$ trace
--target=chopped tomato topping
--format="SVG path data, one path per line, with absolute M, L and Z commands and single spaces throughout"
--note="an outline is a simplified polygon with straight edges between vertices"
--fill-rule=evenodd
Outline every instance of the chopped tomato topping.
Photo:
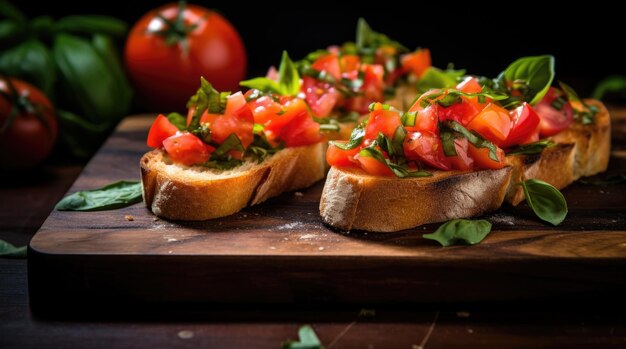
M 189 166 L 196 164 L 204 163 L 208 161 L 211 154 L 215 149 L 201 141 L 199 138 L 190 133 L 186 132 L 174 135 L 168 138 L 163 141 L 163 146 L 168 155 L 174 162 Z
M 531 138 L 536 131 L 540 121 L 538 114 L 535 111 L 529 104 L 524 102 L 523 104 L 515 109 L 510 111 L 511 121 L 511 129 L 509 134 L 505 141 L 500 144 L 501 147 L 508 147 L 516 145 L 523 144 L 525 140 Z
M 163 114 L 159 114 L 152 125 L 149 131 L 147 139 L 147 145 L 153 148 L 158 148 L 162 146 L 164 140 L 171 136 L 175 135 L 179 131 L 176 126 L 170 123 L 168 119 Z
M 511 119 L 508 111 L 505 109 L 495 104 L 490 103 L 474 118 L 467 124 L 467 128 L 475 131 L 488 140 L 498 145 L 505 141 L 509 134 L 511 126 Z
M 552 86 L 542 100 L 534 107 L 540 118 L 540 132 L 541 136 L 546 137 L 554 135 L 568 128 L 573 121 L 573 109 L 570 103 L 564 97 L 562 92 Z
M 412 53 L 402 56 L 401 61 L 403 69 L 410 72 L 415 76 L 419 78 L 423 75 L 428 68 L 432 65 L 431 57 L 429 49 L 425 48 L 423 49 L 419 49 Z
M 354 157 L 359 153 L 360 149 L 359 147 L 353 148 L 355 149 L 345 150 L 341 149 L 331 143 L 327 151 L 326 158 L 327 162 L 332 166 L 345 167 L 352 167 L 357 166 L 358 162 Z M 337 141 L 337 142 L 345 144 L 348 141 Z

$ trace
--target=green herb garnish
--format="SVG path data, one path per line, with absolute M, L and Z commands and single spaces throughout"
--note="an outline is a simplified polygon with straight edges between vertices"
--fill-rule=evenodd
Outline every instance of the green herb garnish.
M 492 227 L 491 223 L 485 220 L 454 219 L 443 224 L 433 233 L 423 235 L 424 238 L 437 241 L 444 247 L 459 244 L 473 245 L 481 242 L 490 232 Z
M 55 207 L 56 210 L 63 211 L 93 211 L 115 209 L 125 207 L 142 201 L 142 186 L 141 182 L 135 181 L 119 181 L 100 188 L 91 190 L 78 191 L 63 198 Z
M 567 204 L 564 197 L 560 191 L 548 183 L 537 179 L 530 179 L 520 183 L 523 188 L 527 203 L 534 212 L 539 218 L 556 226 L 560 224 L 565 218 L 568 212 Z

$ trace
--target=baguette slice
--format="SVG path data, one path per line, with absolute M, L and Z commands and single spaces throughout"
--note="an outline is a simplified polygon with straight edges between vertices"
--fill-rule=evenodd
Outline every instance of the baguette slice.
M 501 169 L 466 172 L 454 171 L 434 171 L 432 177 L 399 179 L 394 177 L 380 177 L 370 175 L 359 169 L 330 168 L 320 202 L 320 214 L 326 223 L 342 230 L 358 229 L 379 232 L 393 232 L 429 223 L 435 223 L 457 218 L 466 218 L 497 210 L 505 200 L 515 206 L 524 200 L 523 190 L 517 183 L 531 178 L 543 180 L 561 189 L 582 176 L 588 176 L 605 171 L 608 165 L 610 146 L 610 120 L 608 112 L 602 103 L 595 101 L 586 101 L 600 108 L 593 125 L 576 124 L 552 138 L 558 145 L 545 149 L 541 154 L 507 156 L 507 166 Z
M 144 198 L 145 205 L 157 216 L 177 220 L 206 220 L 231 215 L 250 205 L 254 205 L 287 191 L 305 188 L 322 179 L 325 173 L 325 145 L 321 143 L 311 145 L 284 149 L 269 157 L 260 163 L 249 161 L 231 170 L 217 170 L 199 166 L 186 166 L 172 163 L 164 151 L 156 149 L 145 154 L 140 161 Z

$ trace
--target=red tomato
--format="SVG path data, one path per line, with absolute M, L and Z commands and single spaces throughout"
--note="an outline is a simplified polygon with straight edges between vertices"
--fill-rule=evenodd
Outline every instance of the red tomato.
M 346 73 L 350 73 L 356 71 L 358 71 L 360 66 L 360 57 L 357 55 L 345 55 L 340 57 L 340 64 L 342 72 Z
M 189 166 L 206 162 L 209 160 L 211 154 L 215 149 L 201 141 L 199 138 L 190 133 L 185 132 L 174 135 L 168 138 L 163 141 L 163 146 L 168 155 L 174 162 Z
M 318 58 L 310 67 L 321 72 L 325 72 L 331 76 L 337 81 L 341 79 L 341 69 L 339 60 L 336 54 L 329 54 Z
M 552 105 L 556 99 L 562 96 L 562 92 L 553 87 L 551 87 L 548 92 L 540 102 L 534 107 L 540 118 L 540 132 L 541 136 L 546 137 L 554 135 L 568 128 L 573 121 L 573 108 L 569 102 L 565 102 L 560 110 L 555 109 Z
M 383 66 L 379 65 L 363 64 L 362 69 L 364 73 L 364 80 L 363 85 L 361 89 L 365 97 L 371 100 L 371 102 L 379 102 L 383 100 L 383 84 L 384 70 Z
M 532 136 L 540 122 L 539 116 L 529 104 L 524 102 L 523 104 L 515 109 L 510 111 L 512 126 L 509 134 L 505 141 L 500 144 L 501 147 L 508 147 L 521 144 L 530 137 Z
M 302 90 L 305 94 L 305 98 L 314 115 L 318 117 L 325 117 L 329 115 L 338 101 L 340 92 L 336 91 L 336 89 L 328 83 L 320 82 L 313 78 L 305 76 L 303 79 Z
M 482 87 L 479 83 L 477 78 L 470 76 L 468 76 L 461 82 L 456 86 L 456 89 L 468 93 L 477 93 L 482 92 Z
M 277 112 L 268 120 L 264 123 L 266 131 L 278 134 L 282 128 L 296 119 L 303 118 L 310 118 L 308 112 L 306 104 L 301 98 L 292 98 L 290 99 L 285 99 L 281 108 L 282 113 Z
M 452 169 L 460 170 L 464 171 L 471 170 L 473 167 L 474 160 L 468 155 L 468 147 L 469 143 L 466 138 L 459 138 L 455 140 L 455 147 L 457 155 L 456 156 L 448 157 L 448 160 Z
M 475 101 L 476 97 L 474 98 L 461 97 L 461 102 L 453 104 L 450 106 L 445 108 L 438 105 L 432 105 L 431 107 L 437 106 L 439 110 L 439 121 L 449 120 L 453 120 L 458 122 L 464 125 L 466 125 L 470 122 L 480 113 L 483 108 Z
M 293 147 L 307 145 L 316 143 L 321 140 L 320 129 L 319 124 L 312 119 L 308 114 L 304 113 L 305 114 L 298 114 L 298 117 L 296 118 L 283 128 L 278 138 L 284 141 L 287 147 Z
M 450 166 L 447 159 L 444 154 L 440 137 L 436 134 L 428 131 L 422 132 L 412 132 L 408 134 L 404 144 L 404 153 L 408 160 L 419 160 L 434 168 L 444 170 L 449 170 Z
M 252 112 L 247 104 L 241 91 L 229 96 L 224 114 L 216 118 L 212 126 L 211 131 L 212 139 L 219 143 L 224 142 L 229 135 L 236 134 L 245 149 L 253 141 L 253 134 L 254 118 Z
M 212 83 L 215 88 L 224 91 L 237 91 L 239 81 L 245 77 L 246 69 L 246 53 L 242 40 L 234 27 L 218 13 L 196 5 L 187 5 L 182 12 L 182 21 L 181 25 L 170 26 L 162 20 L 160 16 L 175 22 L 179 12 L 178 3 L 171 3 L 150 11 L 139 20 L 130 31 L 125 48 L 125 61 L 127 69 L 138 94 L 155 110 L 180 110 L 197 89 L 199 78 L 203 76 Z
M 147 145 L 153 148 L 158 148 L 162 146 L 164 140 L 174 135 L 179 131 L 177 127 L 170 123 L 168 119 L 163 114 L 159 114 L 152 125 L 149 131 L 147 139 Z
M 410 72 L 417 77 L 421 77 L 426 70 L 432 65 L 431 57 L 429 49 L 425 48 L 423 49 L 419 49 L 412 53 L 402 56 L 401 60 L 402 66 L 404 70 Z
M 40 90 L 28 83 L 11 77 L 8 81 L 20 97 L 16 96 L 7 83 L 7 79 L 0 79 L 0 90 L 9 96 L 0 96 L 0 127 L 3 127 L 13 108 L 17 108 L 17 115 L 0 136 L 0 167 L 15 170 L 30 168 L 38 164 L 46 158 L 50 153 L 57 137 L 58 128 L 53 106 L 47 97 Z M 18 98 L 23 100 L 17 103 Z
M 474 160 L 474 164 L 477 169 L 499 169 L 506 166 L 505 159 L 505 153 L 501 148 L 497 148 L 496 154 L 499 161 L 495 161 L 489 157 L 489 150 L 486 148 L 477 148 L 470 144 L 469 145 L 469 154 Z
M 379 109 L 371 112 L 365 134 L 365 139 L 376 139 L 379 133 L 382 133 L 386 136 L 392 139 L 398 126 L 402 125 L 400 116 L 396 111 Z
M 248 102 L 248 104 L 253 114 L 255 122 L 261 124 L 265 124 L 281 112 L 282 108 L 281 104 L 274 101 L 271 96 L 263 96 Z
M 498 145 L 502 143 L 508 136 L 511 128 L 511 119 L 508 111 L 505 109 L 495 104 L 490 103 L 474 118 L 467 124 L 467 128 L 477 132 L 488 140 Z
M 359 153 L 360 149 L 359 147 L 353 148 L 355 149 L 345 150 L 341 149 L 332 144 L 330 144 L 327 151 L 326 158 L 329 165 L 339 167 L 354 167 L 357 162 L 354 157 Z M 347 143 L 347 141 L 339 141 L 342 143 Z
M 431 89 L 422 94 L 414 103 L 409 110 L 411 112 L 418 111 L 423 109 L 426 108 L 422 106 L 422 102 L 428 97 L 432 95 L 441 93 L 441 89 Z M 441 99 L 446 95 L 443 93 L 437 97 L 433 99 L 433 103 L 430 104 L 433 105 L 435 100 L 436 101 Z
M 354 158 L 359 162 L 362 169 L 366 172 L 372 175 L 381 176 L 394 176 L 393 172 L 389 168 L 387 165 L 376 159 L 368 156 L 364 156 L 359 153 Z

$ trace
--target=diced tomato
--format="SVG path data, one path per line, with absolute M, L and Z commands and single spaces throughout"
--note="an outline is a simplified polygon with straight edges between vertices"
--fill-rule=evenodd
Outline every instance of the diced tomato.
M 356 154 L 358 154 L 360 150 L 360 146 L 349 150 L 344 150 L 337 147 L 331 143 L 328 148 L 326 155 L 326 159 L 329 165 L 333 166 L 342 167 L 352 167 L 356 166 L 359 162 L 354 158 Z M 341 143 L 347 143 L 347 141 L 341 141 Z
M 313 78 L 305 76 L 303 79 L 302 90 L 305 94 L 305 98 L 314 115 L 318 117 L 325 117 L 329 115 L 338 101 L 340 93 L 334 87 L 327 83 L 320 82 Z
M 211 131 L 212 139 L 221 144 L 230 134 L 236 134 L 245 149 L 253 141 L 253 135 L 254 117 L 241 91 L 229 96 L 224 114 L 217 117 L 212 126 Z
M 203 111 L 205 112 L 201 115 L 200 122 L 202 124 L 207 124 L 211 125 L 214 123 L 215 119 L 221 115 L 217 114 L 209 114 L 208 111 Z M 191 122 L 195 109 L 195 107 L 191 107 L 188 111 L 187 119 L 186 123 L 188 126 Z
M 376 159 L 368 156 L 364 156 L 359 153 L 354 157 L 360 164 L 362 169 L 366 172 L 372 175 L 383 176 L 392 176 L 394 175 L 387 165 Z
M 432 65 L 431 57 L 429 49 L 425 48 L 423 49 L 419 49 L 412 53 L 402 56 L 401 60 L 402 66 L 404 70 L 410 72 L 415 76 L 419 78 L 423 75 L 426 70 Z
M 363 85 L 361 89 L 365 97 L 369 98 L 373 102 L 379 102 L 383 100 L 384 87 L 383 86 L 384 68 L 382 65 L 374 64 L 362 64 L 362 70 L 364 73 L 364 80 Z
M 573 121 L 573 108 L 569 102 L 565 101 L 560 110 L 557 110 L 553 105 L 553 103 L 557 98 L 562 97 L 562 92 L 552 86 L 542 100 L 534 107 L 540 118 L 540 132 L 541 136 L 546 137 L 554 135 L 568 128 Z
M 422 103 L 426 98 L 427 97 L 432 95 L 441 93 L 441 89 L 431 89 L 422 94 L 415 102 L 411 107 L 408 112 L 412 112 L 421 110 L 425 108 L 422 104 Z M 445 95 L 443 92 L 441 95 L 433 99 L 433 102 L 442 99 Z
M 518 143 L 521 145 L 523 145 L 539 141 L 540 140 L 539 131 L 539 127 L 537 127 L 528 137 Z
M 465 138 L 459 138 L 455 140 L 455 147 L 457 155 L 456 156 L 448 157 L 448 160 L 452 169 L 467 171 L 472 169 L 474 161 L 468 154 L 468 147 L 469 141 Z
M 436 134 L 428 131 L 422 132 L 412 132 L 407 135 L 404 144 L 404 153 L 408 160 L 418 160 L 432 167 L 443 170 L 449 170 L 450 168 L 448 161 L 444 154 L 440 137 Z
M 386 137 L 393 138 L 394 135 L 398 126 L 402 125 L 401 118 L 398 112 L 391 110 L 378 109 L 371 112 L 365 134 L 365 139 L 376 139 L 379 133 L 383 133 Z
M 280 80 L 279 79 L 279 75 L 277 70 L 274 66 L 270 66 L 266 74 L 266 78 L 276 81 Z
M 341 70 L 344 74 L 354 72 L 359 70 L 360 64 L 360 57 L 357 55 L 343 55 L 345 56 L 341 56 L 340 61 Z
M 477 97 L 471 98 L 461 96 L 461 103 L 455 103 L 445 108 L 437 105 L 439 108 L 439 113 L 438 113 L 440 121 L 449 120 L 453 120 L 465 125 L 472 121 L 482 110 L 481 106 L 473 101 Z
M 168 155 L 174 162 L 189 166 L 196 164 L 204 163 L 209 160 L 210 154 L 216 149 L 201 141 L 199 138 L 190 133 L 186 132 L 174 135 L 168 138 L 163 141 L 163 146 Z
M 316 122 L 306 113 L 299 113 L 297 117 L 284 127 L 282 129 L 278 137 L 280 140 L 284 141 L 287 147 L 293 147 L 307 145 L 316 143 L 321 140 L 320 129 L 320 125 Z
M 248 104 L 253 114 L 255 122 L 261 124 L 265 124 L 274 118 L 276 114 L 280 113 L 282 109 L 282 105 L 274 101 L 274 99 L 270 96 L 266 95 L 258 98 L 247 103 Z
M 490 103 L 474 118 L 467 124 L 467 128 L 477 132 L 488 140 L 498 145 L 499 145 L 508 137 L 511 126 L 511 119 L 508 111 L 505 109 L 495 104 Z
M 470 76 L 468 76 L 461 82 L 456 86 L 456 89 L 468 93 L 477 93 L 482 92 L 482 87 L 479 83 L 477 78 Z
M 416 112 L 415 122 L 414 126 L 406 127 L 407 131 L 427 131 L 431 132 L 436 133 L 438 129 L 437 125 L 439 117 L 439 106 L 436 104 L 427 107 Z
M 509 147 L 521 144 L 532 136 L 540 122 L 539 116 L 535 111 L 528 103 L 524 102 L 523 104 L 515 109 L 510 111 L 511 121 L 512 126 L 509 134 L 505 141 L 500 144 L 501 147 Z
M 314 69 L 318 71 L 324 71 L 337 80 L 341 80 L 341 69 L 339 61 L 338 56 L 334 54 L 329 54 L 318 58 L 311 66 Z
M 497 148 L 496 155 L 499 161 L 495 161 L 489 157 L 489 148 L 478 148 L 469 143 L 469 154 L 474 161 L 475 168 L 480 169 L 499 169 L 506 166 L 505 159 L 505 153 L 501 148 Z
M 162 146 L 164 140 L 174 135 L 179 131 L 177 127 L 170 123 L 168 119 L 163 114 L 159 114 L 152 125 L 149 131 L 147 139 L 147 145 L 153 148 L 158 148 Z

